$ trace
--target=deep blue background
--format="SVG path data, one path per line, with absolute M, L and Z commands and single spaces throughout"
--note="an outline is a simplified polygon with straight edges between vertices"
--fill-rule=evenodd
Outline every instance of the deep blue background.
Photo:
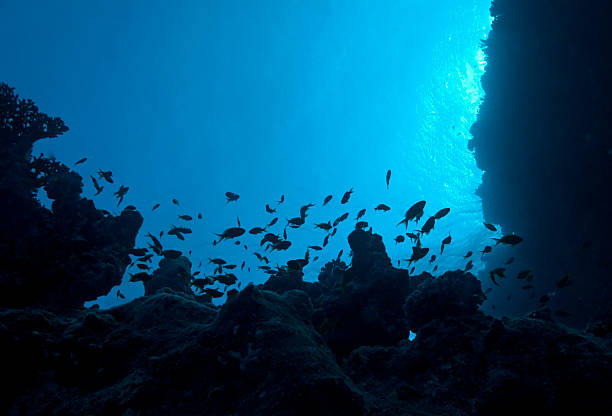
M 94 195 L 89 176 L 99 168 L 113 170 L 116 182 L 95 199 L 98 206 L 118 213 L 112 194 L 121 183 L 130 187 L 124 204 L 135 204 L 146 218 L 137 243 L 144 244 L 146 232 L 157 233 L 181 222 L 176 215 L 203 213 L 204 219 L 193 223 L 194 232 L 184 244 L 170 236 L 163 239 L 168 248 L 192 249 L 194 266 L 203 260 L 203 274 L 212 273 L 207 257 L 222 257 L 239 265 L 245 258 L 252 272 L 237 273 L 244 283 L 264 281 L 253 252 L 260 238 L 243 238 L 250 250 L 225 242 L 213 248 L 214 235 L 235 224 L 237 215 L 246 228 L 266 225 L 273 217 L 263 209 L 284 194 L 287 200 L 279 209 L 279 222 L 272 231 L 281 233 L 286 218 L 298 216 L 300 205 L 315 202 L 305 226 L 298 230 L 287 229 L 292 249 L 272 256 L 274 266 L 304 255 L 307 244 L 321 245 L 325 234 L 311 225 L 351 212 L 319 259 L 305 269 L 306 279 L 314 280 L 321 266 L 344 249 L 343 260 L 350 262 L 347 238 L 359 209 L 368 208 L 365 218 L 382 235 L 393 261 L 410 257 L 409 244 L 396 245 L 392 239 L 405 230 L 395 226 L 410 205 L 420 199 L 427 199 L 426 216 L 447 205 L 452 211 L 423 242 L 439 255 L 440 240 L 451 232 L 454 240 L 440 260 L 438 272 L 465 267 L 464 252 L 492 236 L 482 228 L 481 201 L 473 194 L 482 176 L 465 144 L 481 95 L 479 79 L 484 67 L 478 43 L 490 30 L 489 0 L 439 1 L 258 1 L 180 1 L 178 6 L 159 1 L 25 1 L 0 3 L 0 79 L 15 88 L 20 95 L 34 100 L 42 111 L 61 117 L 71 129 L 65 136 L 39 144 L 34 151 L 51 154 L 70 165 L 85 155 L 89 161 L 74 168 L 85 177 L 85 196 Z M 142 293 L 142 285 L 125 282 L 121 288 L 128 300 Z M 353 187 L 355 191 L 348 205 L 338 205 L 343 192 Z M 226 204 L 224 194 L 228 190 L 242 195 L 236 203 Z M 389 213 L 374 213 L 373 208 L 381 202 L 392 207 Z M 387 192 L 384 173 L 392 169 L 391 187 Z M 335 197 L 327 207 L 321 207 L 323 198 L 331 192 Z M 416 272 L 434 268 L 423 260 Z M 116 302 L 114 292 L 103 304 Z M 160 201 L 160 209 L 152 213 L 151 206 Z M 180 208 L 170 204 L 173 197 L 180 201 Z

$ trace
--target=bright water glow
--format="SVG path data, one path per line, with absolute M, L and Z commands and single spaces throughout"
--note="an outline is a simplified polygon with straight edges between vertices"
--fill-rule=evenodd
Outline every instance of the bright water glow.
M 349 219 L 340 225 L 319 260 L 307 266 L 304 279 L 315 281 L 320 268 L 343 248 L 342 260 L 351 263 L 346 239 L 361 208 L 368 209 L 364 218 L 383 238 L 394 265 L 411 254 L 409 243 L 396 244 L 393 239 L 407 230 L 396 226 L 406 209 L 420 199 L 428 200 L 423 221 L 443 206 L 452 210 L 422 242 L 440 259 L 430 266 L 428 257 L 417 263 L 416 272 L 429 271 L 438 263 L 437 273 L 465 267 L 464 253 L 491 240 L 482 226 L 481 200 L 473 194 L 482 177 L 467 146 L 468 134 L 482 96 L 479 81 L 485 65 L 479 43 L 490 31 L 489 0 L 372 2 L 363 0 L 325 1 L 187 2 L 169 9 L 166 2 L 105 2 L 105 7 L 94 7 L 88 2 L 39 2 L 36 7 L 19 2 L 3 6 L 0 21 L 0 44 L 5 52 L 1 75 L 22 96 L 34 99 L 42 111 L 62 117 L 71 130 L 59 139 L 41 142 L 34 151 L 51 153 L 69 165 L 86 155 L 89 160 L 75 169 L 85 177 L 85 196 L 95 199 L 97 206 L 119 214 L 112 194 L 121 183 L 131 187 L 124 203 L 136 205 L 146 218 L 136 245 L 146 246 L 145 236 L 181 223 L 177 215 L 202 213 L 205 219 L 191 223 L 194 233 L 183 242 L 164 236 L 166 247 L 191 251 L 195 269 L 202 259 L 202 274 L 213 273 L 208 257 L 221 257 L 239 265 L 245 259 L 252 272 L 236 272 L 243 283 L 264 281 L 267 276 L 258 270 L 254 249 L 263 254 L 256 237 L 242 238 L 248 250 L 225 241 L 213 248 L 214 234 L 235 225 L 237 215 L 245 228 L 266 225 L 273 217 L 264 210 L 266 202 L 274 207 L 282 193 L 287 200 L 278 210 L 279 224 L 298 215 L 300 206 L 313 201 L 306 224 L 300 230 L 286 230 L 293 245 L 287 252 L 270 255 L 273 266 L 304 255 L 307 245 L 322 245 L 325 234 L 312 226 L 349 212 Z M 99 168 L 113 170 L 116 183 L 96 198 L 89 178 Z M 143 293 L 142 285 L 126 281 L 119 287 L 128 301 Z M 118 303 L 115 290 L 99 301 L 103 307 Z M 454 241 L 440 257 L 440 241 L 450 233 Z M 225 204 L 225 191 L 241 194 L 239 202 Z M 338 204 L 343 193 L 353 187 L 355 192 L 347 205 Z M 381 202 L 392 207 L 389 213 L 374 213 L 373 208 Z M 385 189 L 386 169 L 392 169 L 390 190 Z M 324 196 L 334 194 L 329 206 L 321 207 Z M 474 272 L 484 267 L 475 255 Z M 150 209 L 157 201 L 163 205 L 153 213 Z M 171 204 L 171 198 L 179 199 L 180 208 Z M 282 224 L 271 230 L 282 234 Z

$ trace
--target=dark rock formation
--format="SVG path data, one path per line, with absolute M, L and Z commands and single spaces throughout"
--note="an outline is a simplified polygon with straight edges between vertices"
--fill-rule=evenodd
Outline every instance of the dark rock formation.
M 151 295 L 162 289 L 170 289 L 174 291 L 185 295 L 189 297 L 194 297 L 190 284 L 191 280 L 191 262 L 187 257 L 181 256 L 175 259 L 162 258 L 157 269 L 153 272 L 152 279 L 144 282 L 145 296 Z
M 572 314 L 563 321 L 582 328 L 591 318 L 611 320 L 612 316 L 612 238 L 612 228 L 610 219 L 612 171 L 612 61 L 608 56 L 612 46 L 609 21 L 612 15 L 612 3 L 605 1 L 582 2 L 571 0 L 548 2 L 525 0 L 495 0 L 491 11 L 495 19 L 490 37 L 486 40 L 487 70 L 481 81 L 487 96 L 481 106 L 477 123 L 472 127 L 473 141 L 469 144 L 475 150 L 478 166 L 485 171 L 479 193 L 483 199 L 485 219 L 526 238 L 514 251 L 518 266 L 534 269 L 534 283 L 540 295 L 555 289 L 555 282 L 568 273 L 575 281 L 572 289 L 559 294 L 552 299 L 553 309 L 563 308 Z M 529 300 L 518 282 L 508 282 L 507 286 L 516 292 L 511 303 L 497 302 L 497 308 L 507 314 L 532 308 L 537 300 Z M 505 260 L 493 251 L 489 263 L 494 267 Z
M 19 99 L 5 83 L 0 86 L 0 197 L 0 306 L 9 307 L 42 306 L 52 309 L 58 309 L 82 307 L 83 302 L 108 293 L 112 287 L 120 283 L 126 267 L 130 262 L 128 254 L 143 220 L 137 211 L 124 211 L 117 217 L 96 209 L 92 201 L 80 197 L 83 179 L 60 162 L 45 157 L 31 158 L 30 153 L 34 142 L 43 138 L 55 137 L 68 130 L 59 118 L 52 118 L 40 112 L 31 100 Z M 53 202 L 51 211 L 43 207 L 34 196 L 42 187 Z
M 595 334 L 568 329 L 553 322 L 548 315 L 500 320 L 484 315 L 477 307 L 483 298 L 479 283 L 471 275 L 456 271 L 439 278 L 426 275 L 412 277 L 404 270 L 389 269 L 382 255 L 364 260 L 362 251 L 356 261 L 371 266 L 345 286 L 340 281 L 331 289 L 315 283 L 319 290 L 315 298 L 304 291 L 282 287 L 281 293 L 250 285 L 219 308 L 195 301 L 192 296 L 165 289 L 106 311 L 78 309 L 59 315 L 38 308 L 0 310 L 0 343 L 4 346 L 1 364 L 10 383 L 5 387 L 0 404 L 2 414 L 29 414 L 252 415 L 438 415 L 595 414 L 612 406 L 608 389 L 612 367 L 612 337 L 603 330 Z M 365 233 L 356 237 L 376 244 L 377 236 Z M 409 328 L 419 328 L 415 341 L 408 341 Z M 368 274 L 368 270 L 386 269 L 387 275 Z M 301 287 L 297 279 L 285 279 Z

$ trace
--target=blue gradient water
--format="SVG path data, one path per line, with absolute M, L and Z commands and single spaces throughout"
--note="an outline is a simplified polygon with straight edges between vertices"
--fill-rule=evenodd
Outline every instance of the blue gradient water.
M 397 225 L 406 209 L 418 200 L 427 199 L 426 217 L 447 206 L 452 210 L 422 242 L 439 256 L 437 273 L 465 267 L 464 253 L 492 237 L 482 226 L 481 200 L 473 194 L 482 177 L 466 144 L 482 93 L 478 82 L 485 66 L 478 42 L 490 31 L 489 1 L 281 1 L 182 2 L 170 8 L 167 2 L 18 2 L 0 5 L 0 77 L 24 97 L 32 98 L 43 112 L 62 117 L 71 130 L 59 139 L 47 140 L 36 147 L 35 152 L 51 153 L 69 165 L 86 155 L 89 161 L 74 168 L 85 177 L 85 195 L 94 199 L 98 207 L 119 213 L 112 193 L 122 184 L 130 187 L 124 203 L 136 205 L 146 218 L 136 245 L 146 245 L 145 233 L 157 233 L 181 222 L 177 215 L 203 213 L 203 220 L 194 220 L 184 243 L 169 235 L 162 238 L 166 247 L 192 251 L 194 267 L 203 259 L 202 274 L 212 273 L 207 257 L 221 257 L 238 265 L 245 259 L 252 272 L 236 272 L 243 284 L 266 280 L 252 251 L 263 252 L 258 243 L 261 236 L 241 238 L 249 250 L 227 241 L 212 247 L 213 234 L 235 225 L 237 215 L 245 228 L 265 225 L 274 217 L 265 211 L 266 202 L 274 207 L 283 193 L 286 201 L 278 207 L 279 222 L 271 231 L 282 233 L 286 218 L 299 216 L 299 206 L 315 202 L 303 227 L 286 231 L 293 244 L 287 252 L 271 254 L 272 266 L 303 256 L 307 245 L 322 245 L 325 232 L 313 228 L 313 223 L 332 221 L 345 212 L 351 213 L 316 261 L 305 267 L 305 280 L 315 280 L 320 268 L 343 248 L 343 261 L 350 262 L 347 238 L 359 209 L 368 208 L 364 219 L 382 236 L 393 262 L 411 256 L 408 242 L 396 245 L 392 238 L 406 231 Z M 100 168 L 114 171 L 115 183 L 96 198 L 88 177 Z M 104 308 L 143 294 L 142 284 L 126 282 L 120 288 L 126 299 L 118 300 L 115 291 L 99 301 Z M 439 257 L 440 241 L 450 232 L 454 241 Z M 238 202 L 225 204 L 225 191 L 241 194 Z M 433 270 L 426 257 L 417 264 L 416 272 Z M 374 213 L 373 208 L 383 202 L 392 208 L 388 213 Z M 349 204 L 339 205 L 343 193 L 354 187 Z M 392 169 L 390 190 L 385 187 L 386 169 Z M 332 193 L 335 199 L 322 208 L 323 198 Z M 161 207 L 153 213 L 150 208 L 159 201 Z M 474 271 L 483 266 L 475 260 Z M 179 199 L 179 208 L 170 202 Z

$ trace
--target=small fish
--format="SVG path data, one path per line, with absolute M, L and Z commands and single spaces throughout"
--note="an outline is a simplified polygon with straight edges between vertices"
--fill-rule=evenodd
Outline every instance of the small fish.
M 104 179 L 109 183 L 114 183 L 113 179 L 112 178 L 112 171 L 104 171 L 100 169 L 98 171 L 99 178 Z
M 340 261 L 340 259 L 343 253 L 343 250 L 341 249 L 338 254 L 336 260 L 336 261 Z
M 147 254 L 145 255 L 138 258 L 137 257 L 137 261 L 142 262 L 151 262 L 151 260 L 153 256 L 153 254 Z
M 350 197 L 353 192 L 353 188 L 352 187 L 349 191 L 345 192 L 341 200 L 341 204 L 345 204 L 349 201 Z
M 129 189 L 130 188 L 123 185 L 120 185 L 120 188 L 113 194 L 118 198 L 118 202 L 117 206 L 119 206 L 122 202 L 124 197 L 128 191 Z
M 433 271 L 433 272 L 437 271 L 438 267 L 438 265 L 435 265 Z
M 202 219 L 203 217 L 204 216 L 200 213 L 198 213 L 197 217 L 198 219 Z
M 305 205 L 300 208 L 300 216 L 303 220 L 307 216 L 307 212 L 309 208 L 310 208 L 315 205 L 311 203 L 310 203 L 306 205 Z
M 328 243 L 329 238 L 329 234 L 327 235 L 326 235 L 324 239 L 323 244 L 322 246 L 325 247 Z
M 391 176 L 391 170 L 388 170 L 386 174 L 386 183 L 387 189 L 389 189 L 389 185 Z
M 382 204 L 376 205 L 378 206 L 373 209 L 376 211 L 381 211 L 386 212 L 390 210 L 390 207 L 386 205 L 381 203 Z
M 409 265 L 413 262 L 415 262 L 426 256 L 429 251 L 429 248 L 424 248 L 420 247 L 420 244 L 416 244 L 418 245 L 412 247 L 412 254 L 410 258 L 408 259 Z
M 565 288 L 569 286 L 573 283 L 573 280 L 570 280 L 569 275 L 566 275 L 558 281 L 556 283 L 556 287 L 560 289 L 563 288 Z
M 88 160 L 87 159 L 85 156 L 84 158 L 80 159 L 74 164 L 75 166 L 83 163 Z
M 284 228 L 283 233 L 283 237 L 286 241 L 287 238 L 287 235 L 286 228 Z
M 419 231 L 423 234 L 427 234 L 432 230 L 433 230 L 435 223 L 435 217 L 433 216 L 429 218 L 428 219 L 422 227 L 423 228 Z
M 446 245 L 450 244 L 452 239 L 450 233 L 449 234 L 446 238 L 443 239 L 442 244 Z
M 99 195 L 102 191 L 104 187 L 99 185 L 95 177 L 94 177 L 90 175 L 90 177 L 93 183 L 94 187 L 96 190 L 97 191 L 95 195 Z
M 177 199 L 173 198 L 172 201 L 172 203 L 178 206 L 179 206 L 179 201 Z
M 238 215 L 237 217 L 237 226 L 240 227 L 241 227 L 240 221 Z
M 423 200 L 416 203 L 412 206 L 406 211 L 404 219 L 397 224 L 398 226 L 403 223 L 407 227 L 408 222 L 415 220 L 417 223 L 422 216 L 424 207 L 426 205 L 426 201 Z
M 182 255 L 182 252 L 177 250 L 173 250 L 167 249 L 169 250 L 164 250 L 163 249 L 162 254 L 165 258 L 172 259 L 176 259 Z
M 337 230 L 337 228 L 334 228 L 332 231 L 330 236 L 334 236 L 336 234 Z
M 160 207 L 160 203 L 155 204 L 152 208 L 152 212 L 153 211 L 159 208 Z
M 236 241 L 233 243 L 238 246 L 242 243 L 241 242 L 237 240 L 238 241 Z
M 496 232 L 497 230 L 497 228 L 493 225 L 489 223 L 483 222 L 483 224 L 485 227 L 491 231 Z
M 317 261 L 319 258 L 319 256 L 315 256 L 313 259 L 313 262 Z
M 397 244 L 405 241 L 405 239 L 403 235 L 398 235 L 398 236 L 394 238 L 394 240 L 396 243 Z
M 429 262 L 430 264 L 434 262 L 436 259 L 436 255 L 434 255 L 436 254 L 432 255 Z
M 178 218 L 185 221 L 191 221 L 193 218 L 189 215 L 179 215 Z
M 333 222 L 333 227 L 337 226 L 339 223 L 347 219 L 349 215 L 349 213 L 348 212 L 343 214 L 339 217 Z
M 119 289 L 117 291 L 117 298 L 125 299 L 125 296 L 122 294 L 121 293 Z
M 495 280 L 495 276 L 497 276 L 501 278 L 505 277 L 505 268 L 497 268 L 490 271 L 490 278 L 495 285 L 499 286 L 499 285 Z
M 293 217 L 295 218 L 287 219 L 287 225 L 292 228 L 298 228 L 305 223 L 305 218 L 301 217 Z
M 245 270 L 244 269 L 246 263 L 244 260 L 241 265 L 241 270 Z
M 480 252 L 482 253 L 481 257 L 485 255 L 483 254 L 490 253 L 492 251 L 492 247 L 490 246 L 485 246 L 483 250 Z
M 355 229 L 359 230 L 363 230 L 364 229 L 368 226 L 368 222 L 364 221 L 360 221 L 355 224 Z M 336 232 L 332 232 L 332 236 L 334 233 Z M 335 228 L 334 230 L 336 230 Z
M 525 285 L 520 288 L 523 290 L 528 290 L 533 288 L 534 286 L 529 284 L 527 285 Z
M 227 192 L 225 193 L 226 199 L 226 203 L 227 203 L 238 200 L 240 196 L 239 195 L 232 192 Z
M 282 195 L 281 196 L 278 202 L 276 203 L 279 205 L 284 202 L 285 198 L 284 194 Z
M 444 208 L 440 210 L 434 215 L 434 216 L 437 221 L 447 215 L 450 211 L 450 208 Z
M 265 234 L 260 243 L 260 246 L 263 246 L 266 242 L 270 242 L 274 243 L 280 241 L 280 239 L 276 234 L 270 233 L 266 233 L 268 234 Z
M 238 237 L 244 234 L 246 230 L 240 227 L 232 227 L 225 230 L 220 234 L 215 234 L 220 238 L 218 242 L 218 243 L 226 239 L 230 239 Z
M 419 241 L 419 235 L 412 233 L 408 232 L 407 231 L 406 236 L 408 236 L 411 241 Z
M 527 278 L 531 273 L 531 270 L 523 270 L 519 272 L 517 276 L 517 280 L 518 278 L 519 280 Z
M 254 235 L 259 234 L 265 231 L 265 228 L 257 227 L 255 227 L 250 230 L 249 229 L 249 234 L 250 234 Z
M 159 240 L 154 236 L 150 233 L 148 233 L 147 236 L 148 237 L 153 241 L 154 246 L 160 250 L 160 251 L 162 250 L 162 246 Z
M 505 263 L 505 265 L 510 265 L 515 259 L 514 257 L 510 257 Z
M 226 273 L 228 274 L 222 274 L 215 276 L 215 280 L 226 286 L 228 286 L 232 285 L 236 283 L 238 279 L 235 275 L 231 273 Z
M 309 249 L 312 249 L 318 251 L 322 250 L 322 247 L 314 245 L 312 246 L 308 246 Z
M 206 288 L 202 291 L 206 294 L 212 297 L 213 298 L 219 298 L 223 296 L 224 294 L 218 290 L 213 288 Z
M 272 209 L 269 205 L 270 204 L 266 204 L 266 212 L 271 213 L 275 213 L 276 211 L 276 209 Z
M 323 204 L 324 206 L 331 201 L 331 200 L 333 196 L 331 195 L 329 195 L 325 197 Z
M 130 273 L 130 277 L 129 281 L 132 282 L 140 282 L 138 281 L 145 282 L 150 281 L 152 277 L 149 273 L 145 272 L 139 272 L 134 274 Z
M 133 248 L 128 251 L 128 252 L 131 256 L 132 255 L 139 257 L 146 255 L 148 251 L 146 248 Z
M 519 243 L 524 240 L 520 237 L 514 234 L 503 235 L 501 239 L 493 238 L 493 240 L 497 241 L 496 245 L 500 244 L 500 243 L 514 246 L 515 245 L 519 244 Z
M 218 265 L 223 265 L 227 263 L 225 260 L 218 258 L 209 258 L 209 263 L 212 263 Z
M 364 214 L 365 216 L 366 210 L 365 208 L 359 211 L 357 215 L 356 220 L 357 221 L 362 217 L 363 217 Z
M 464 258 L 468 258 L 473 254 L 472 251 L 468 251 L 466 254 L 465 256 L 464 254 Z
M 466 270 L 466 272 L 472 269 L 473 268 L 473 264 L 472 260 L 469 260 L 464 269 L 465 272 Z
M 315 228 L 318 228 L 323 230 L 328 231 L 332 228 L 331 222 L 329 220 L 327 223 L 323 223 L 315 224 Z
M 442 240 L 441 246 L 441 250 L 440 254 L 442 254 L 444 249 L 446 245 L 450 244 L 452 239 L 450 234 L 449 232 L 449 236 L 448 236 Z
M 272 246 L 272 251 L 277 250 L 286 250 L 291 246 L 291 242 L 289 241 L 284 240 L 276 243 Z
M 273 226 L 278 221 L 278 217 L 276 217 L 265 227 L 267 228 Z
M 136 211 L 136 207 L 133 205 L 129 205 L 127 206 L 122 210 L 127 211 Z

